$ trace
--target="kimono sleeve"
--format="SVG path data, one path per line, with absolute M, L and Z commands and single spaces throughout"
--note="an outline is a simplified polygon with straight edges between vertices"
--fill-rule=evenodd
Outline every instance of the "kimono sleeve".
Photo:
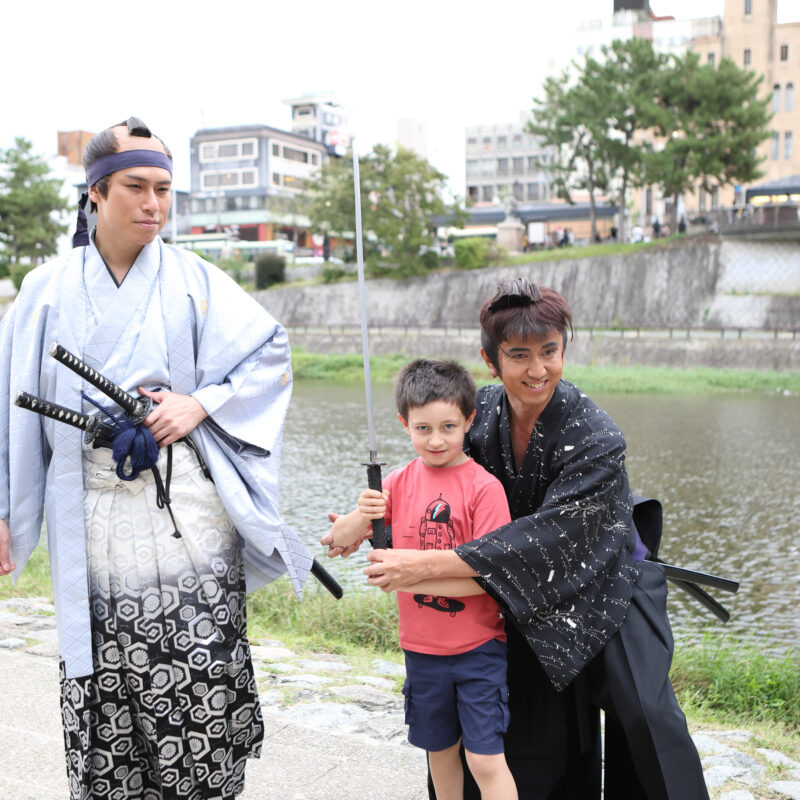
M 537 614 L 548 610 L 569 608 L 591 583 L 597 584 L 606 573 L 616 568 L 629 531 L 631 507 L 624 462 L 625 444 L 621 432 L 606 430 L 589 431 L 558 445 L 553 456 L 552 477 L 541 505 L 531 513 L 520 517 L 479 539 L 461 546 L 455 551 L 479 574 L 483 587 L 504 606 L 518 623 L 531 623 Z
M 14 307 L 12 306 L 0 320 L 0 426 L 0 481 L 0 519 L 9 521 L 10 507 L 9 486 L 10 482 L 9 465 L 9 430 L 10 408 L 10 376 Z

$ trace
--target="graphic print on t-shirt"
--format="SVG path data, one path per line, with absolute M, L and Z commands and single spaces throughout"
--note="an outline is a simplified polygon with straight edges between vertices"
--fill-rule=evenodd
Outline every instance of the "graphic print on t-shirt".
M 428 505 L 425 514 L 421 519 L 419 531 L 420 537 L 420 550 L 436 549 L 441 550 L 449 550 L 455 548 L 455 531 L 453 522 L 451 518 L 451 507 L 442 497 L 441 492 L 439 497 Z
M 455 548 L 455 530 L 453 521 L 451 517 L 451 507 L 443 498 L 441 492 L 438 498 L 429 503 L 426 509 L 425 515 L 421 518 L 419 531 L 420 537 L 420 550 L 436 549 L 441 550 L 449 550 Z M 450 598 L 431 595 L 415 594 L 413 598 L 419 608 L 427 607 L 454 616 L 465 608 L 465 604 L 461 601 Z

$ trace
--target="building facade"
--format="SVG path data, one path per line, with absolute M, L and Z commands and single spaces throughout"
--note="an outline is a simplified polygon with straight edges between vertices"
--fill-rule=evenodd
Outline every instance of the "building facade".
M 326 146 L 332 155 L 344 155 L 350 143 L 350 136 L 347 110 L 329 93 L 315 94 L 311 93 L 297 98 L 283 100 L 284 104 L 290 106 L 292 117 L 291 131 L 295 135 L 316 141 Z
M 546 202 L 552 199 L 546 169 L 536 164 L 553 163 L 554 155 L 552 151 L 542 147 L 537 137 L 525 131 L 527 116 L 522 114 L 518 123 L 472 126 L 466 128 L 466 184 L 467 201 L 473 205 L 496 205 L 504 203 L 510 198 L 517 202 Z
M 307 247 L 309 219 L 298 212 L 297 197 L 321 166 L 328 153 L 325 145 L 308 137 L 257 124 L 198 130 L 191 140 L 191 233 L 195 235 L 227 233 L 243 242 L 260 242 L 287 238 L 299 247 Z

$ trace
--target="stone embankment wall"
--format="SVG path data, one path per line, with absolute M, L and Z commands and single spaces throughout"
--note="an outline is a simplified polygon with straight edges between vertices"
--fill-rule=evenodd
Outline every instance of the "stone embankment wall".
M 738 338 L 731 329 L 725 337 L 685 335 L 594 336 L 580 329 L 569 351 L 573 363 L 620 363 L 674 366 L 724 366 L 759 369 L 800 369 L 800 339 L 784 333 L 776 340 L 766 331 L 800 328 L 800 247 L 793 242 L 722 240 L 712 237 L 705 241 L 628 254 L 441 273 L 400 281 L 381 279 L 367 281 L 372 352 L 474 358 L 480 345 L 476 327 L 481 302 L 492 294 L 500 278 L 522 277 L 561 292 L 571 304 L 575 325 L 581 329 L 614 327 L 676 329 L 691 327 L 758 328 L 765 330 L 763 338 Z M 360 352 L 358 284 L 354 282 L 277 289 L 256 293 L 256 298 L 290 329 L 293 343 L 314 352 Z M 408 330 L 388 330 L 397 326 L 408 326 Z M 448 332 L 429 330 L 447 326 Z

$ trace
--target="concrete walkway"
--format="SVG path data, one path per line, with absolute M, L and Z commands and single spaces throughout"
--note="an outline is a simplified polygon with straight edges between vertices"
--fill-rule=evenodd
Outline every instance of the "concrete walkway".
M 250 760 L 247 769 L 247 786 L 240 800 L 412 800 L 422 800 L 426 797 L 424 755 L 413 748 L 385 743 L 368 744 L 361 735 L 327 734 L 284 720 L 280 714 L 265 709 L 265 737 L 261 760 Z M 57 660 L 16 651 L 0 650 L 0 750 L 2 760 L 1 795 L 9 800 L 65 800 L 68 796 L 60 718 Z

